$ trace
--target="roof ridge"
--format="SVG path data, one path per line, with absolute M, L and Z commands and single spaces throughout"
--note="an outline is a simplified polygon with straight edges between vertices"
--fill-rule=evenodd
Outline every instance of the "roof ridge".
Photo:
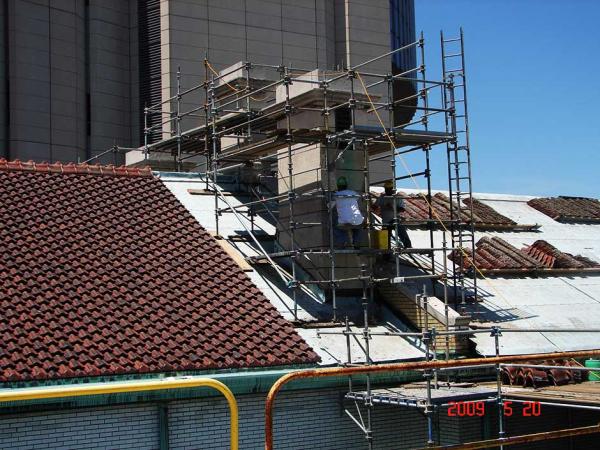
M 124 166 L 105 165 L 97 164 L 88 164 L 63 163 L 59 162 L 51 163 L 44 162 L 38 163 L 30 160 L 25 162 L 18 160 L 9 161 L 0 157 L 0 171 L 13 171 L 66 174 L 83 174 L 113 176 L 142 177 L 153 177 L 152 171 L 150 167 L 135 168 Z

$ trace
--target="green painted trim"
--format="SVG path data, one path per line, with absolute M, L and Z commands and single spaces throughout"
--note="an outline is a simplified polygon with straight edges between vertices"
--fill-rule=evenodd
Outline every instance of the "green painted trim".
M 160 379 L 172 377 L 193 376 L 207 376 L 212 378 L 216 375 L 229 374 L 250 374 L 276 370 L 298 370 L 318 367 L 311 364 L 247 368 L 217 369 L 212 370 L 146 373 L 123 374 L 92 377 L 81 377 L 54 379 L 38 380 L 19 381 L 0 383 L 0 389 L 57 386 L 77 384 L 85 384 L 111 382 L 118 382 L 134 380 L 145 380 Z
M 0 414 L 11 414 L 27 412 L 37 412 L 61 409 L 67 409 L 143 403 L 152 403 L 215 397 L 221 395 L 213 390 L 205 388 L 183 389 L 156 391 L 83 397 L 76 397 L 61 399 L 50 399 L 21 402 L 7 402 L 0 404 Z M 293 370 L 273 370 L 257 372 L 246 372 L 214 374 L 211 378 L 217 379 L 227 385 L 236 396 L 242 395 L 266 393 L 277 379 Z M 333 388 L 347 386 L 348 377 L 338 377 L 316 378 L 295 380 L 284 387 L 284 391 Z M 411 381 L 422 380 L 422 375 L 417 372 L 399 372 L 401 373 L 377 374 L 371 375 L 371 380 L 374 385 L 394 385 Z M 358 386 L 365 381 L 366 375 L 352 377 Z

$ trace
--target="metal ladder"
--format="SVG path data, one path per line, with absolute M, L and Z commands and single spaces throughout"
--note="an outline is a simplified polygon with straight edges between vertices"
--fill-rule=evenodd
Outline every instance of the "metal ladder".
M 463 204 L 465 198 L 472 199 L 471 154 L 470 150 L 466 76 L 465 69 L 464 38 L 462 27 L 458 38 L 445 38 L 443 32 L 440 32 L 443 79 L 446 84 L 443 90 L 443 99 L 446 112 L 445 116 L 446 132 L 454 137 L 447 142 L 447 156 L 450 206 L 450 230 L 452 247 L 458 254 L 453 263 L 453 285 L 456 302 L 461 298 L 461 304 L 465 303 L 467 292 L 465 281 L 467 275 L 463 269 L 463 263 L 466 258 L 464 252 L 470 253 L 474 265 L 475 249 L 475 239 L 472 206 Z M 470 296 L 477 300 L 477 273 L 472 270 L 472 282 Z

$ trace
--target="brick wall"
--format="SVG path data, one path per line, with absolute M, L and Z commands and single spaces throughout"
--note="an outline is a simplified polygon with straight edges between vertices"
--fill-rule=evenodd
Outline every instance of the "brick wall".
M 277 399 L 274 422 L 275 448 L 280 449 L 363 449 L 367 447 L 364 435 L 343 411 L 341 397 L 344 391 L 333 389 L 318 391 L 298 391 L 280 394 Z M 226 401 L 216 398 L 204 402 L 192 401 L 175 402 L 170 404 L 169 424 L 170 432 L 169 441 L 172 449 L 184 450 L 201 448 L 205 450 L 226 448 L 228 440 L 228 415 Z M 373 424 L 375 449 L 388 449 L 414 448 L 424 444 L 426 437 L 426 423 L 421 414 L 411 409 L 386 406 L 376 406 L 373 411 Z M 240 397 L 240 449 L 264 449 L 264 394 Z M 355 403 L 345 401 L 345 405 L 356 413 Z M 361 407 L 361 415 L 366 418 L 366 411 Z
M 0 416 L 0 450 L 51 449 L 159 449 L 159 404 L 146 404 L 141 406 L 120 406 Z M 367 447 L 364 435 L 344 413 L 342 406 L 343 389 L 324 389 L 324 390 L 284 392 L 277 398 L 275 416 L 275 441 L 277 449 L 363 449 Z M 207 450 L 228 448 L 229 436 L 229 416 L 226 401 L 219 397 L 168 402 L 169 446 L 170 450 L 200 449 Z M 426 442 L 426 422 L 420 413 L 412 409 L 376 405 L 372 411 L 375 449 L 398 449 L 419 447 Z M 264 449 L 264 403 L 266 394 L 238 395 L 240 418 L 240 449 Z M 344 405 L 356 412 L 354 403 L 345 401 Z M 361 415 L 366 418 L 366 411 L 361 406 Z
M 425 310 L 418 305 L 415 301 L 407 296 L 392 284 L 380 284 L 377 288 L 381 298 L 388 305 L 397 313 L 416 329 L 421 330 L 425 328 Z M 449 351 L 452 353 L 466 353 L 469 348 L 469 343 L 467 338 L 463 336 L 449 336 Z M 429 313 L 427 319 L 429 329 L 435 327 L 438 332 L 446 331 L 445 324 Z M 436 339 L 437 352 L 440 353 L 444 352 L 446 344 L 446 336 L 437 336 Z
M 158 448 L 158 415 L 156 406 L 152 405 L 56 411 L 41 413 L 31 413 L 16 415 L 0 416 L 0 450 L 52 449 L 61 450 L 105 449 L 134 450 L 149 450 Z
M 0 415 L 0 450 L 51 449 L 77 450 L 82 449 L 159 449 L 159 405 L 168 406 L 169 446 L 171 450 L 200 449 L 207 450 L 228 448 L 229 436 L 229 415 L 225 400 L 217 396 L 203 399 L 179 400 L 165 403 L 91 408 L 47 412 Z M 356 413 L 356 404 L 342 400 L 345 389 L 323 389 L 319 390 L 283 392 L 278 396 L 275 414 L 275 443 L 277 449 L 366 449 L 366 442 L 361 431 L 345 414 L 342 405 Z M 421 413 L 411 408 L 376 405 L 373 409 L 372 422 L 375 449 L 403 449 L 424 447 L 427 436 L 426 420 Z M 494 407 L 489 405 L 486 417 L 448 417 L 444 409 L 434 415 L 435 438 L 445 445 L 496 437 L 497 427 Z M 512 417 L 506 422 L 509 435 L 586 425 L 599 422 L 599 414 L 546 407 L 540 417 Z M 264 449 L 263 417 L 265 393 L 238 396 L 240 419 L 240 449 Z M 534 448 L 569 448 L 569 439 L 541 443 Z M 589 448 L 593 436 L 573 440 L 571 448 Z M 363 419 L 366 415 L 365 408 L 359 405 Z

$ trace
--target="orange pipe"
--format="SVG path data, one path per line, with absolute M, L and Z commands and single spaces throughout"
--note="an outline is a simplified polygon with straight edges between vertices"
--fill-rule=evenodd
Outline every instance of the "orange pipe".
M 283 386 L 292 380 L 306 378 L 316 378 L 388 372 L 445 368 L 461 366 L 470 366 L 482 364 L 493 364 L 523 362 L 535 360 L 566 358 L 579 358 L 595 356 L 600 356 L 600 349 L 596 350 L 559 352 L 479 358 L 474 358 L 458 360 L 441 360 L 397 363 L 354 367 L 341 367 L 305 370 L 288 373 L 277 380 L 271 388 L 267 396 L 265 407 L 265 450 L 273 450 L 273 409 L 276 396 Z
M 504 438 L 486 440 L 461 444 L 443 446 L 425 447 L 419 450 L 473 450 L 484 449 L 528 443 L 556 439 L 573 436 L 579 436 L 591 434 L 600 433 L 600 424 L 591 426 L 566 429 L 515 436 Z

